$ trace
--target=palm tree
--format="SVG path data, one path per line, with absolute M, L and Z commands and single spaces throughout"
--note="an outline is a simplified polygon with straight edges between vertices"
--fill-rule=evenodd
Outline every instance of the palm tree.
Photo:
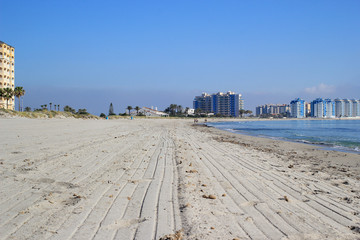
M 50 110 L 51 112 L 52 104 L 52 103 L 49 103 Z
M 138 106 L 136 106 L 135 109 L 137 112 L 137 116 L 139 113 L 140 107 Z
M 177 113 L 180 114 L 182 114 L 183 108 L 181 105 L 178 105 L 176 109 L 177 109 Z
M 243 109 L 242 108 L 239 112 L 242 119 L 244 112 L 245 114 L 245 110 Z
M 1 87 L 0 89 L 0 100 L 2 100 L 3 96 L 4 98 L 5 92 Z
M 130 111 L 133 109 L 132 106 L 128 106 L 127 108 L 129 112 L 129 116 L 130 115 Z
M 170 115 L 175 116 L 175 112 L 177 109 L 177 105 L 175 104 L 170 104 L 170 108 L 169 106 L 170 110 Z
M 14 92 L 13 89 L 9 88 L 5 88 L 4 91 L 5 94 L 3 96 L 6 100 L 7 102 L 6 109 L 8 109 L 8 101 L 14 96 Z
M 252 114 L 252 111 L 251 110 L 247 110 L 246 109 L 245 114 Z
M 21 103 L 20 99 L 22 95 L 23 97 L 25 94 L 25 89 L 24 91 L 23 87 L 17 86 L 19 87 L 15 87 L 14 92 L 15 97 L 17 97 L 19 102 L 19 111 L 21 111 Z

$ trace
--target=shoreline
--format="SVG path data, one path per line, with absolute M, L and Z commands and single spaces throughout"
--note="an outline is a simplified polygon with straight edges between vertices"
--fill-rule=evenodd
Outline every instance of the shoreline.
M 237 131 L 233 129 L 223 129 L 219 128 L 216 126 L 210 126 L 207 124 L 215 123 L 230 122 L 228 121 L 215 121 L 213 122 L 209 122 L 199 123 L 199 125 L 205 125 L 208 127 L 212 127 L 220 130 L 237 134 L 255 137 L 275 140 L 282 141 L 311 145 L 321 148 L 324 150 L 328 150 L 332 151 L 343 152 L 358 154 L 360 154 L 360 150 L 358 150 L 346 147 L 347 146 L 336 145 L 332 143 L 322 142 L 314 142 L 308 141 L 304 139 L 292 139 L 284 137 L 279 137 L 264 135 L 257 135 L 250 132 L 242 131 Z M 230 121 L 235 123 L 240 121 Z M 323 119 L 317 119 L 320 120 L 325 120 Z M 297 119 L 292 119 L 295 120 Z M 347 119 L 350 120 L 352 119 Z

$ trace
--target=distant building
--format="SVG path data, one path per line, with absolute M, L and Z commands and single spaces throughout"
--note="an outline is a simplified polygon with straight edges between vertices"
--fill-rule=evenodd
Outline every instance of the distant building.
M 311 115 L 311 103 L 305 102 L 305 116 L 307 116 Z
M 326 99 L 318 98 L 311 102 L 311 115 L 312 117 L 323 118 L 331 118 L 335 117 L 335 102 L 330 99 Z
M 335 116 L 338 117 L 344 117 L 345 104 L 344 100 L 340 99 L 336 99 L 334 100 L 335 102 Z
M 15 72 L 14 65 L 15 61 L 14 54 L 15 48 L 1 41 L 0 42 L 0 88 L 10 88 L 14 91 L 15 81 Z M 8 105 L 7 107 L 7 102 L 5 98 L 0 98 L 0 108 L 5 108 L 9 109 L 14 110 L 15 104 L 15 98 L 13 97 L 8 101 Z
M 192 110 L 190 107 L 188 110 L 187 108 L 186 114 L 190 115 L 194 115 L 195 111 L 196 110 L 192 108 Z
M 168 117 L 169 115 L 169 114 L 156 110 L 157 108 L 156 109 L 144 107 L 142 107 L 139 111 L 139 113 L 141 113 L 145 115 L 145 116 L 152 117 Z M 132 112 L 135 114 L 136 114 L 136 112 Z
M 296 99 L 291 101 L 290 103 L 291 113 L 291 117 L 296 118 L 304 118 L 305 116 L 305 101 L 299 98 Z
M 359 117 L 360 115 L 360 100 L 351 99 L 353 100 L 351 100 L 352 102 L 352 116 L 355 117 Z
M 352 105 L 352 101 L 348 99 L 344 99 L 343 102 L 344 100 L 344 117 L 352 117 L 353 114 L 352 113 L 353 106 Z
M 267 105 L 263 105 L 256 107 L 256 116 L 267 115 L 273 115 L 286 114 L 290 113 L 290 106 L 287 104 L 265 104 Z
M 237 94 L 230 91 L 226 93 L 219 92 L 215 94 L 211 94 L 204 93 L 200 96 L 195 97 L 193 102 L 193 106 L 195 110 L 200 109 L 204 113 L 210 113 L 219 114 L 227 116 L 239 117 L 239 112 L 243 107 L 243 102 L 241 94 Z
M 208 93 L 204 93 L 200 96 L 197 96 L 195 97 L 193 102 L 193 106 L 195 110 L 197 109 L 201 109 L 202 112 L 207 113 L 213 112 L 212 109 L 212 95 L 206 94 Z

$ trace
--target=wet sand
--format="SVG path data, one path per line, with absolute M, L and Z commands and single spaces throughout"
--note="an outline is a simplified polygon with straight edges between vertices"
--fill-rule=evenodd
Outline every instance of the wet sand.
M 168 235 L 168 239 L 242 239 L 356 239 L 360 237 L 360 155 L 320 150 L 314 146 L 234 134 L 207 127 L 193 125 L 191 120 L 160 119 L 110 120 L 42 119 L 1 118 L 0 122 L 1 144 L 0 155 L 0 239 L 159 239 Z

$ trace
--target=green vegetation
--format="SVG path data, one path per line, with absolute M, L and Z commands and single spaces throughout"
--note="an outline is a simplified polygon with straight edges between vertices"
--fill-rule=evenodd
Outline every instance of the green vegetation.
M 21 103 L 20 98 L 25 95 L 25 89 L 24 91 L 23 87 L 17 86 L 19 87 L 15 87 L 14 92 L 14 96 L 18 98 L 18 111 L 21 111 L 22 110 L 21 105 Z
M 129 111 L 129 115 L 130 115 L 130 111 L 134 108 L 132 106 L 128 106 L 127 109 Z
M 164 112 L 169 114 L 169 116 L 174 117 L 186 117 L 187 115 L 183 109 L 184 108 L 180 105 L 174 104 L 170 104 L 170 106 L 164 110 Z
M 63 110 L 65 111 L 63 112 L 69 112 L 75 114 L 76 112 L 76 110 L 67 105 L 66 105 Z
M 36 118 L 99 118 L 86 112 L 83 111 L 87 109 L 79 109 L 78 113 L 66 112 L 52 111 L 37 109 L 32 112 L 30 108 L 26 107 L 24 112 L 21 112 L 12 110 L 0 109 L 0 116 L 11 116 L 15 117 Z M 25 111 L 28 110 L 30 111 Z
M 6 110 L 8 107 L 8 102 L 14 95 L 14 91 L 10 88 L 4 88 L 0 90 L 0 97 L 4 98 L 5 100 L 6 98 Z
M 116 115 L 114 112 L 113 105 L 114 104 L 110 103 L 109 110 L 109 116 Z

